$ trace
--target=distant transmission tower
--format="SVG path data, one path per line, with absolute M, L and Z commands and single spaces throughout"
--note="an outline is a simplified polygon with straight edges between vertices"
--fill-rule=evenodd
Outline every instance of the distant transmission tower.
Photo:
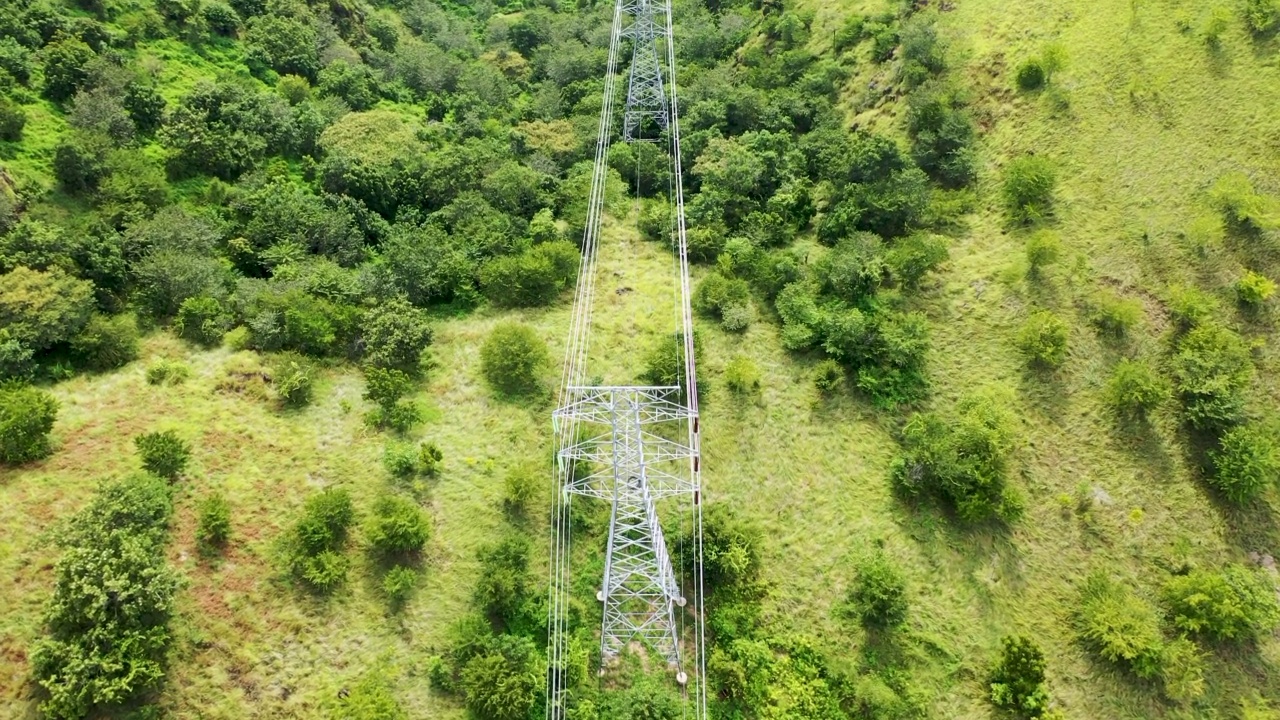
M 634 18 L 621 35 L 632 40 L 632 57 L 623 125 L 623 140 L 628 141 L 643 139 L 649 121 L 660 132 L 667 129 L 670 119 L 658 47 L 658 38 L 667 36 L 664 25 L 659 25 L 655 13 L 668 14 L 669 6 L 666 2 L 649 0 L 623 0 L 623 12 Z
M 692 707 L 694 720 L 707 718 L 699 426 L 682 177 L 671 10 L 669 0 L 616 0 L 578 284 L 564 361 L 559 406 L 552 416 L 557 448 L 548 627 L 547 719 L 565 720 L 569 671 L 567 619 L 569 603 L 571 535 L 570 507 L 575 495 L 597 498 L 611 503 L 606 561 L 597 601 L 602 603 L 601 672 L 626 649 L 635 647 L 664 659 Z M 603 214 L 608 155 L 613 132 L 618 57 L 622 38 L 631 40 L 632 58 L 621 130 L 624 142 L 667 139 L 672 180 L 672 244 L 678 259 L 677 300 L 680 376 L 675 386 L 596 386 L 585 382 L 597 253 Z M 694 576 L 685 580 L 695 605 L 688 607 L 659 522 L 656 502 L 670 498 L 687 500 L 694 524 Z M 688 612 L 693 631 L 685 633 L 679 620 Z

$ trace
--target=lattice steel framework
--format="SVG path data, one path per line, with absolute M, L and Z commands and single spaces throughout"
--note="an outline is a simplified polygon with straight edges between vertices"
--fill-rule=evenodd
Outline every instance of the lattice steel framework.
M 671 9 L 670 0 L 616 0 L 577 288 L 563 368 L 559 409 L 552 414 L 557 446 L 548 620 L 548 654 L 547 719 L 562 720 L 566 717 L 569 658 L 568 630 L 571 534 L 570 508 L 574 497 L 591 497 L 611 502 L 606 564 L 597 600 L 602 603 L 601 656 L 605 667 L 627 647 L 638 646 L 668 661 L 691 703 L 693 720 L 706 719 L 705 636 L 702 573 L 702 517 L 699 462 L 700 444 L 690 285 L 688 267 Z M 621 134 L 625 141 L 667 140 L 671 174 L 671 241 L 677 260 L 676 288 L 680 365 L 678 384 L 670 387 L 592 386 L 585 381 L 609 148 L 616 129 L 614 110 L 621 39 L 630 39 L 632 55 Z M 664 501 L 678 505 L 685 501 L 694 524 L 694 576 L 680 578 L 673 567 L 655 504 Z M 682 633 L 680 618 L 689 615 L 693 629 Z M 680 579 L 694 606 L 686 609 Z
M 667 38 L 665 24 L 659 24 L 657 16 L 665 16 L 669 11 L 669 5 L 661 0 L 624 0 L 623 12 L 633 19 L 621 34 L 632 40 L 632 55 L 623 125 L 623 140 L 658 139 L 646 131 L 664 132 L 669 124 L 669 111 L 659 51 L 659 38 Z

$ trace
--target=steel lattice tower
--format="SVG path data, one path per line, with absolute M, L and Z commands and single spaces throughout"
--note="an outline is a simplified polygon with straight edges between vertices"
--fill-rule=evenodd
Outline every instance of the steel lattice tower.
M 556 445 L 548 623 L 548 662 L 546 710 L 547 720 L 565 720 L 571 659 L 568 626 L 573 497 L 592 497 L 611 503 L 605 570 L 596 599 L 602 604 L 600 647 L 601 673 L 626 648 L 637 647 L 667 662 L 690 702 L 693 720 L 707 718 L 705 631 L 702 574 L 702 515 L 700 481 L 700 443 L 690 287 L 688 264 L 670 0 L 616 0 L 576 295 L 564 362 L 559 407 L 553 414 Z M 671 244 L 676 253 L 679 378 L 673 387 L 593 385 L 586 383 L 597 250 L 601 235 L 610 143 L 615 133 L 618 63 L 622 38 L 630 39 L 632 56 L 621 133 L 623 141 L 667 141 L 671 173 Z M 691 577 L 680 577 L 673 566 L 656 506 L 663 500 L 670 504 L 685 503 L 694 523 L 692 554 L 696 569 Z M 692 607 L 687 608 L 680 580 L 691 593 Z M 688 616 L 692 629 L 682 632 L 681 619 Z
M 659 132 L 667 130 L 669 122 L 669 111 L 658 47 L 658 38 L 667 36 L 664 26 L 658 24 L 655 13 L 667 14 L 669 7 L 663 0 L 624 0 L 623 12 L 631 16 L 632 22 L 621 34 L 632 40 L 632 58 L 623 123 L 623 139 L 627 141 L 642 139 L 648 121 L 655 125 Z

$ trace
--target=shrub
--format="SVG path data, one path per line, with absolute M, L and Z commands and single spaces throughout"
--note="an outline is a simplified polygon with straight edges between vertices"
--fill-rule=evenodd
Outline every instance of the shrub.
M 1089 318 L 1098 330 L 1114 337 L 1123 337 L 1140 322 L 1144 315 L 1142 303 L 1136 300 L 1124 298 L 1109 290 L 1098 292 L 1090 303 Z
M 723 325 L 734 325 L 733 330 L 744 330 L 746 326 L 737 327 L 739 320 L 738 315 L 741 310 L 745 310 L 750 318 L 750 287 L 745 280 L 727 277 L 719 272 L 709 274 L 699 283 L 692 300 L 694 307 L 701 312 L 721 319 Z
M 196 537 L 201 549 L 207 552 L 211 552 L 226 545 L 230 535 L 231 526 L 230 507 L 224 496 L 220 493 L 213 493 L 202 500 L 199 505 Z
M 686 379 L 685 350 L 682 333 L 672 333 L 660 338 L 646 354 L 642 379 L 652 385 L 682 388 L 682 392 L 687 392 L 689 385 Z M 699 354 L 700 343 L 695 333 L 694 340 L 694 352 L 696 358 Z
M 1219 311 L 1218 304 L 1213 297 L 1193 287 L 1176 287 L 1171 290 L 1168 306 L 1169 311 L 1180 331 L 1187 331 L 1198 325 L 1204 320 L 1214 317 Z
M 1055 230 L 1043 229 L 1032 234 L 1025 243 L 1025 252 L 1028 265 L 1028 274 L 1034 277 L 1040 275 L 1044 268 L 1058 261 L 1062 252 L 1061 238 Z
M 949 255 L 946 237 L 924 233 L 916 233 L 900 240 L 886 253 L 885 260 L 892 275 L 899 285 L 906 288 L 915 288 L 926 275 L 948 259 Z
M 221 302 L 215 298 L 207 296 L 187 297 L 181 303 L 173 326 L 179 336 L 206 347 L 211 347 L 219 345 L 227 328 L 227 316 Z
M 409 716 L 396 700 L 382 672 L 376 669 L 365 674 L 340 703 L 341 709 L 332 716 L 332 720 L 409 720 Z M 409 570 L 410 575 L 414 574 Z
M 548 353 L 545 344 L 531 327 L 513 323 L 501 323 L 493 329 L 480 351 L 483 376 L 491 387 L 502 394 L 515 396 L 535 394 L 541 388 L 541 375 L 548 363 Z
M 746 356 L 739 355 L 733 359 L 725 366 L 724 375 L 724 382 L 727 389 L 736 394 L 743 395 L 759 392 L 761 384 L 761 375 L 759 369 L 754 361 Z
M 1235 286 L 1237 297 L 1240 302 L 1251 307 L 1258 307 L 1270 299 L 1276 290 L 1276 283 L 1265 276 L 1251 271 L 1247 271 L 1237 282 Z
M 79 363 L 90 370 L 104 371 L 121 367 L 136 359 L 139 353 L 139 335 L 135 318 L 131 315 L 120 315 L 113 317 L 93 315 L 81 333 L 71 339 L 71 347 Z
M 343 555 L 334 551 L 325 550 L 313 555 L 306 556 L 300 559 L 300 578 L 308 584 L 315 591 L 323 594 L 331 592 L 345 582 L 350 561 Z
M 289 407 L 301 407 L 309 404 L 313 396 L 315 366 L 308 358 L 294 353 L 287 353 L 276 358 L 271 372 L 271 382 L 280 403 Z
M 366 366 L 364 370 L 366 384 L 365 399 L 373 402 L 378 406 L 365 415 L 365 421 L 372 426 L 390 428 L 397 432 L 404 432 L 421 421 L 421 412 L 411 401 L 401 401 L 403 397 L 413 390 L 413 382 L 407 374 L 394 368 L 383 368 Z
M 0 463 L 19 464 L 45 457 L 51 452 L 48 437 L 57 415 L 58 404 L 51 394 L 40 389 L 12 384 L 0 384 Z
M 562 290 L 572 285 L 578 269 L 579 255 L 577 248 L 569 242 L 557 241 L 537 245 L 520 255 L 497 257 L 481 267 L 480 282 L 483 292 L 494 304 L 505 307 L 535 307 L 549 304 L 559 296 Z
M 154 476 L 139 474 L 103 485 L 90 504 L 69 520 L 55 538 L 64 551 L 55 568 L 55 587 L 44 614 L 48 635 L 35 643 L 30 656 L 32 674 L 48 695 L 39 708 L 46 717 L 84 717 L 105 707 L 126 703 L 140 693 L 154 689 L 164 677 L 166 657 L 171 638 L 167 625 L 180 579 L 166 564 L 164 548 L 172 505 L 169 487 Z
M 1164 639 L 1161 633 L 1159 615 L 1152 605 L 1101 573 L 1095 573 L 1088 578 L 1082 590 L 1078 612 L 1082 639 L 1108 661 L 1125 665 L 1140 677 L 1149 679 L 1159 677 L 1164 651 Z
M 1202 634 L 1221 640 L 1236 640 L 1263 636 L 1280 624 L 1280 604 L 1275 583 L 1265 571 L 1232 563 L 1218 570 L 1197 569 L 1186 575 L 1172 577 L 1165 585 L 1164 596 L 1173 623 L 1184 632 Z
M 905 622 L 908 610 L 906 581 L 899 568 L 880 551 L 860 560 L 855 569 L 855 580 L 848 592 L 846 603 L 850 612 L 865 624 L 882 628 L 891 628 L 899 626 Z
M 537 494 L 539 480 L 539 475 L 531 466 L 524 465 L 511 469 L 505 477 L 505 487 L 506 495 L 504 501 L 509 510 L 516 512 L 522 512 Z
M 1244 10 L 1245 21 L 1251 32 L 1257 35 L 1264 35 L 1272 32 L 1280 27 L 1280 0 L 1246 0 Z
M 26 114 L 22 107 L 6 98 L 0 98 L 0 140 L 11 142 L 21 141 L 23 129 L 26 123 Z
M 152 385 L 171 384 L 179 384 L 185 381 L 190 375 L 190 368 L 181 362 L 168 360 L 159 360 L 148 368 L 146 374 L 147 382 Z
M 1048 73 L 1042 60 L 1038 57 L 1026 60 L 1016 69 L 1015 80 L 1018 88 L 1024 91 L 1031 91 L 1040 89 L 1047 83 Z
M 345 542 L 348 530 L 355 516 L 349 493 L 343 488 L 328 488 L 310 496 L 305 502 L 302 515 L 295 528 L 295 533 L 303 549 L 310 554 L 316 554 L 324 550 L 338 550 Z
M 527 569 L 529 550 L 528 540 L 522 535 L 510 534 L 499 542 L 483 547 L 478 554 L 481 566 L 480 579 L 475 589 L 476 602 L 490 618 L 509 624 L 517 615 L 529 592 L 530 582 Z
M 1187 421 L 1196 429 L 1221 429 L 1237 421 L 1243 413 L 1245 401 L 1244 393 L 1252 379 L 1254 370 L 1248 346 L 1238 334 L 1216 324 L 1205 324 L 1191 330 L 1179 339 L 1172 362 L 1172 369 L 1175 387 L 1183 404 Z
M 990 684 L 991 700 L 995 705 L 1029 717 L 1041 717 L 1047 708 L 1049 697 L 1045 682 L 1046 661 L 1043 652 L 1033 639 L 1022 636 L 1007 636 L 1002 639 L 1002 650 L 1001 655 L 991 674 Z
M 1042 219 L 1051 213 L 1057 179 L 1055 168 L 1049 160 L 1038 156 L 1024 156 L 1011 161 L 1005 170 L 1003 186 L 1003 193 L 1006 209 L 1011 219 L 1020 223 L 1024 223 Z
M 1244 503 L 1254 498 L 1267 486 L 1275 483 L 1280 474 L 1280 454 L 1271 433 L 1260 424 L 1250 423 L 1233 428 L 1222 435 L 1219 449 L 1209 452 L 1214 473 L 1207 480 L 1226 497 L 1236 503 Z
M 144 469 L 158 476 L 172 481 L 178 477 L 188 464 L 191 454 L 191 447 L 177 435 L 173 430 L 146 434 L 135 437 L 135 445 Z
M 1055 314 L 1049 311 L 1036 311 L 1024 322 L 1018 334 L 1017 341 L 1018 348 L 1030 363 L 1052 369 L 1060 367 L 1066 360 L 1069 331 L 1067 324 Z
M 1226 174 L 1216 180 L 1210 191 L 1210 199 L 1216 205 L 1228 227 L 1234 232 L 1245 235 L 1257 235 L 1271 228 L 1276 222 L 1270 211 L 1268 198 L 1257 192 L 1251 180 L 1242 173 L 1236 172 Z
M 365 362 L 375 367 L 397 369 L 411 374 L 417 372 L 422 353 L 432 340 L 432 332 L 427 313 L 399 298 L 381 303 L 366 313 L 362 326 L 362 334 L 365 350 Z
M 443 457 L 443 453 L 434 443 L 428 442 L 424 442 L 419 446 L 418 461 L 418 465 L 421 472 L 424 476 L 431 477 L 435 477 L 439 474 Z
M 418 552 L 425 546 L 430 534 L 430 528 L 427 518 L 412 500 L 396 495 L 385 495 L 376 502 L 366 528 L 366 536 L 374 552 L 385 557 L 406 555 Z
M 393 609 L 402 608 L 411 596 L 417 582 L 417 572 L 412 568 L 400 564 L 388 570 L 382 581 L 382 587 Z M 370 718 L 385 718 L 385 715 L 369 715 Z
M 488 720 L 526 720 L 532 713 L 543 688 L 542 670 L 537 649 L 528 637 L 504 634 L 491 637 L 480 651 L 466 663 L 461 672 L 460 686 L 466 698 L 466 706 L 476 717 Z
M 829 395 L 835 392 L 840 386 L 844 377 L 844 370 L 836 360 L 826 359 L 816 364 L 813 375 L 815 386 L 822 395 Z
M 1147 413 L 1161 404 L 1169 395 L 1170 389 L 1166 380 L 1162 377 L 1147 363 L 1134 360 L 1124 359 L 1117 364 L 1106 386 L 1105 395 L 1108 405 L 1119 415 L 1135 418 L 1145 417 Z
M 908 496 L 933 492 L 951 503 L 963 521 L 976 522 L 996 517 L 1007 521 L 1015 519 L 1021 512 L 1020 500 L 1007 486 L 1009 457 L 1017 441 L 1016 418 L 1004 397 L 989 393 L 966 396 L 958 403 L 954 417 L 925 414 L 915 415 L 903 429 L 903 453 L 894 461 L 891 472 L 894 484 Z
M 388 473 L 397 478 L 406 479 L 414 477 L 419 472 L 418 451 L 410 445 L 402 443 L 389 443 L 384 450 L 383 463 Z
M 305 503 L 302 514 L 296 523 L 289 539 L 289 562 L 293 574 L 318 592 L 329 592 L 345 581 L 349 561 L 342 553 L 349 527 L 354 519 L 354 512 L 349 495 L 345 489 L 328 488 L 309 497 Z

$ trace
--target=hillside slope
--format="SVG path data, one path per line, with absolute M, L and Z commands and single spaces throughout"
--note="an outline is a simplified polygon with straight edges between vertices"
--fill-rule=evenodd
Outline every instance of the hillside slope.
M 702 422 L 707 500 L 759 531 L 760 641 L 775 663 L 755 674 L 769 699 L 738 702 L 723 674 L 713 675 L 724 718 L 998 718 L 987 682 L 1003 635 L 1026 634 L 1043 646 L 1051 705 L 1068 718 L 1115 718 L 1266 717 L 1265 701 L 1280 707 L 1280 639 L 1273 628 L 1246 643 L 1199 641 L 1205 685 L 1195 697 L 1171 700 L 1165 687 L 1106 660 L 1080 638 L 1077 616 L 1085 578 L 1099 570 L 1156 604 L 1173 572 L 1234 562 L 1257 568 L 1280 552 L 1280 491 L 1273 484 L 1241 507 L 1209 489 L 1203 451 L 1172 398 L 1141 423 L 1120 423 L 1106 405 L 1105 384 L 1122 357 L 1146 359 L 1168 377 L 1177 330 L 1170 308 L 1177 286 L 1198 286 L 1217 299 L 1216 316 L 1253 343 L 1248 413 L 1269 422 L 1280 399 L 1273 305 L 1244 310 L 1234 288 L 1245 269 L 1280 278 L 1275 229 L 1247 241 L 1222 223 L 1210 189 L 1224 174 L 1244 172 L 1264 199 L 1280 197 L 1280 49 L 1274 36 L 1252 37 L 1234 16 L 1215 45 L 1203 38 L 1210 11 L 1189 0 L 1121 3 L 961 0 L 928 11 L 946 48 L 945 80 L 960 88 L 977 129 L 975 180 L 965 189 L 941 192 L 921 226 L 948 239 L 950 257 L 910 292 L 886 286 L 884 304 L 928 319 L 927 394 L 890 409 L 854 387 L 856 367 L 833 395 L 813 386 L 823 350 L 789 351 L 771 295 L 753 286 L 753 323 L 741 334 L 699 315 L 706 393 Z M 220 219 L 209 253 L 231 274 L 227 326 L 250 326 L 244 287 L 305 282 L 306 258 L 328 257 L 336 270 L 313 296 L 340 297 L 348 279 L 362 311 L 384 300 L 376 268 L 414 259 L 391 253 L 398 232 L 452 251 L 427 225 L 447 222 L 449 238 L 476 237 L 465 282 L 419 303 L 432 313 L 429 361 L 409 396 L 423 416 L 403 437 L 367 425 L 366 380 L 337 340 L 317 357 L 313 403 L 282 409 L 272 382 L 278 348 L 206 347 L 179 336 L 171 312 L 150 314 L 127 239 L 158 210 L 131 190 L 72 191 L 59 182 L 53 161 L 73 110 L 32 88 L 11 91 L 28 116 L 22 140 L 0 143 L 4 166 L 28 202 L 19 216 L 120 242 L 130 270 L 94 311 L 140 314 L 145 330 L 137 359 L 101 374 L 82 371 L 63 345 L 50 346 L 34 379 L 60 402 L 50 457 L 0 471 L 0 616 L 0 715 L 37 718 L 43 695 L 30 665 L 60 553 L 47 533 L 89 503 L 101 479 L 137 471 L 134 436 L 171 428 L 191 443 L 194 455 L 177 488 L 167 559 L 181 576 L 165 682 L 141 699 L 173 717 L 343 717 L 350 692 L 373 674 L 408 717 L 469 718 L 465 691 L 444 692 L 438 677 L 486 572 L 479 553 L 514 532 L 530 539 L 527 595 L 543 594 L 550 485 L 541 479 L 522 511 L 512 508 L 509 476 L 548 468 L 552 377 L 570 320 L 567 292 L 540 308 L 503 309 L 481 278 L 488 263 L 528 251 L 537 209 L 552 207 L 561 232 L 574 236 L 576 192 L 597 106 L 604 7 L 557 11 L 545 41 L 563 43 L 563 63 L 533 52 L 498 55 L 533 8 L 458 7 L 412 2 L 360 10 L 390 26 L 402 55 L 341 24 L 343 11 L 312 7 L 333 34 L 322 60 L 346 59 L 381 72 L 371 114 L 350 111 L 352 81 L 301 102 L 336 127 L 311 152 L 263 150 L 241 175 L 214 180 L 215 170 L 163 174 L 176 149 L 169 135 L 143 134 L 123 145 L 151 164 L 170 202 Z M 1023 516 L 1011 522 L 962 523 L 944 504 L 904 500 L 890 482 L 905 422 L 919 412 L 949 412 L 976 389 L 1001 393 L 1017 422 L 1008 482 L 1024 496 Z M 345 585 L 328 597 L 311 592 L 286 569 L 284 545 L 307 498 L 332 485 L 346 487 L 362 516 L 389 490 L 414 499 L 434 523 L 413 595 L 399 611 L 389 606 L 363 531 L 346 548 L 352 567 Z M 633 231 L 647 202 L 614 202 L 600 272 L 592 371 L 613 379 L 637 376 L 666 316 L 640 299 L 665 296 L 671 256 Z M 851 16 L 899 11 L 897 3 L 801 0 L 785 8 L 807 31 L 792 30 L 814 59 L 843 69 L 833 104 L 846 132 L 867 128 L 909 147 L 907 90 L 900 83 L 902 52 L 876 62 L 873 38 L 832 47 Z M 193 41 L 199 30 L 171 19 L 120 53 L 149 76 L 171 111 L 203 81 L 230 75 L 265 95 L 276 92 L 276 71 L 248 68 L 249 26 Z M 403 175 L 455 179 L 475 156 L 489 174 L 470 178 L 487 220 L 519 229 L 465 226 L 457 216 L 479 206 L 436 202 L 442 186 L 382 185 L 400 207 L 368 210 L 382 196 L 355 183 L 327 185 L 328 159 L 372 141 L 346 116 L 390 123 L 427 163 Z M 551 353 L 538 394 L 514 401 L 486 385 L 480 349 L 493 327 L 510 320 L 532 327 Z M 871 632 L 849 619 L 844 602 L 860 561 L 878 548 L 906 575 L 910 612 L 898 632 Z M 690 92 L 707 100 L 723 66 L 760 67 L 751 50 L 783 43 L 755 7 L 726 5 L 717 20 L 723 49 L 688 72 Z M 1001 192 L 1007 167 L 1027 153 L 1052 160 L 1059 177 L 1052 215 L 1032 227 L 1009 222 Z M 1067 360 L 1053 372 L 1029 368 L 1018 348 L 1019 326 L 1037 308 L 1055 311 L 1069 326 Z M 270 225 L 304 221 L 346 207 L 362 254 L 355 261 L 319 241 L 299 255 Z M 398 482 L 382 465 L 388 444 L 434 442 L 445 458 L 437 477 Z M 219 556 L 202 555 L 195 536 L 199 501 L 220 490 L 232 505 L 232 540 Z M 1091 318 L 1102 290 L 1139 302 L 1141 317 L 1121 339 L 1106 335 Z M 1043 91 L 1019 92 L 1014 69 L 1053 43 L 1066 59 Z M 290 217 L 255 195 L 278 181 L 327 198 Z M 1062 257 L 1039 274 L 1027 272 L 1026 240 L 1047 227 L 1061 235 Z M 809 269 L 821 264 L 820 216 L 785 239 Z M 191 376 L 181 384 L 149 384 L 146 372 L 163 359 L 187 364 Z M 725 368 L 744 357 L 759 373 L 759 390 L 734 392 Z M 123 33 L 151 3 L 121 3 L 103 22 Z M 453 56 L 460 84 L 434 89 L 430 72 Z M 588 533 L 577 545 L 584 587 L 598 560 Z M 542 197 L 522 198 L 530 176 L 496 172 L 508 163 L 535 170 Z M 800 648 L 814 649 L 821 669 L 802 674 Z M 694 269 L 698 281 L 718 271 L 710 261 Z M 814 191 L 826 215 L 834 191 Z

